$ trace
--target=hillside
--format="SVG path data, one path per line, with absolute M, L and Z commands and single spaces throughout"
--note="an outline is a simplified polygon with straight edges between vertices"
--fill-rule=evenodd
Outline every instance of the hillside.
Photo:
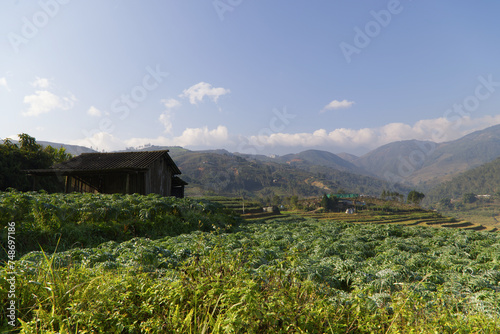
M 437 186 L 427 193 L 428 201 L 436 201 L 443 198 L 459 199 L 466 193 L 483 194 L 487 194 L 492 195 L 500 193 L 500 158 L 497 159 L 465 172 Z
M 407 183 L 411 183 L 409 178 L 415 171 L 422 167 L 424 160 L 422 159 L 419 160 L 413 159 L 414 164 L 408 164 L 409 157 L 412 152 L 423 152 L 429 151 L 428 147 L 433 147 L 435 144 L 431 142 L 412 140 L 389 143 L 371 151 L 352 162 L 357 166 L 366 170 L 381 178 L 389 178 L 394 179 L 393 175 Z M 416 157 L 417 153 L 413 153 Z
M 349 153 L 343 152 L 341 153 L 337 153 L 336 155 L 345 160 L 352 163 L 360 157 L 357 156 Z
M 186 190 L 188 196 L 208 195 L 213 194 L 234 196 L 246 193 L 257 196 L 266 196 L 281 195 L 286 196 L 297 195 L 302 197 L 315 196 L 325 193 L 335 192 L 342 189 L 363 194 L 374 195 L 379 195 L 382 189 L 388 189 L 392 186 L 386 182 L 376 178 L 352 173 L 323 166 L 315 166 L 314 172 L 305 170 L 289 164 L 270 161 L 249 160 L 237 155 L 229 153 L 222 153 L 188 151 L 175 157 L 176 163 L 182 172 L 182 176 L 189 184 Z M 395 191 L 404 192 L 409 190 L 397 185 Z
M 388 176 L 414 186 L 418 186 L 422 189 L 427 189 L 438 183 L 449 180 L 458 174 L 491 161 L 500 156 L 500 124 L 483 130 L 474 132 L 457 140 L 438 144 L 428 141 L 420 141 L 414 140 L 389 143 L 370 152 L 355 160 L 354 164 L 378 176 L 383 178 Z
M 422 182 L 427 182 L 434 183 L 434 180 L 443 181 L 450 180 L 453 176 L 493 160 L 500 156 L 500 124 L 483 130 L 472 133 L 457 140 L 440 144 L 425 163 L 423 167 L 412 178 L 413 183 Z
M 354 173 L 357 174 L 374 176 L 373 174 L 369 173 L 364 169 L 357 166 L 350 162 L 343 159 L 337 155 L 330 152 L 318 150 L 308 150 L 295 154 L 289 154 L 275 158 L 275 161 L 288 164 L 297 168 L 312 172 L 318 172 L 318 166 L 331 168 L 336 170 Z

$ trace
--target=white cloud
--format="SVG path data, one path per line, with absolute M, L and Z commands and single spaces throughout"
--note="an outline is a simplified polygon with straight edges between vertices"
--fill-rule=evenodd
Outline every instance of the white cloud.
M 4 87 L 4 88 L 8 90 L 6 91 L 10 91 L 10 89 L 7 83 L 7 81 L 5 77 L 1 77 L 0 80 L 0 87 Z
M 225 126 L 219 125 L 217 128 L 210 130 L 206 126 L 201 128 L 186 128 L 181 135 L 177 137 L 169 138 L 162 136 L 155 138 L 133 138 L 125 141 L 127 147 L 136 147 L 148 144 L 163 146 L 181 146 L 185 147 L 189 146 L 202 147 L 222 147 L 222 145 L 230 144 L 228 130 Z
M 83 146 L 87 147 L 95 149 L 93 150 L 103 151 L 103 150 L 108 152 L 112 151 L 123 150 L 125 147 L 125 143 L 120 139 L 107 132 L 98 132 L 89 137 L 72 141 L 68 144 L 75 145 Z
M 93 106 L 92 106 L 87 110 L 87 114 L 94 117 L 100 117 L 102 116 L 102 112 L 100 110 Z
M 415 139 L 420 140 L 431 140 L 437 142 L 443 142 L 457 139 L 474 131 L 480 130 L 493 125 L 500 124 L 500 115 L 486 116 L 476 119 L 472 119 L 469 117 L 464 117 L 457 120 L 450 120 L 443 117 L 435 119 L 421 120 L 412 125 L 401 123 L 391 123 L 381 127 L 373 128 L 354 129 L 340 128 L 329 132 L 323 128 L 310 133 L 276 133 L 269 135 L 251 136 L 249 139 L 250 144 L 259 147 L 312 147 L 317 146 L 343 148 L 344 149 L 373 149 L 391 142 L 398 141 Z
M 225 126 L 219 125 L 216 129 L 210 130 L 206 126 L 201 128 L 188 128 L 184 130 L 181 136 L 174 138 L 175 145 L 184 146 L 215 146 L 225 144 L 227 144 L 228 137 L 228 130 Z
M 173 126 L 172 119 L 174 115 L 172 109 L 176 108 L 181 106 L 181 104 L 178 100 L 171 98 L 169 99 L 164 99 L 160 101 L 164 104 L 164 105 L 166 109 L 159 117 L 159 121 L 163 124 L 165 133 L 171 133 L 172 131 Z
M 68 110 L 72 108 L 76 99 L 72 94 L 68 97 L 60 97 L 46 90 L 37 90 L 34 95 L 29 95 L 24 97 L 24 103 L 28 104 L 29 106 L 26 112 L 23 113 L 24 116 L 37 116 L 41 114 L 50 112 L 50 111 L 58 109 L 63 110 Z
M 173 128 L 172 117 L 174 116 L 169 112 L 171 111 L 165 111 L 160 115 L 159 120 L 161 122 L 164 127 L 164 132 L 167 133 L 171 133 Z
M 181 146 L 186 147 L 190 146 L 199 147 L 222 147 L 222 145 L 228 144 L 228 129 L 224 126 L 220 125 L 216 128 L 211 130 L 206 127 L 198 128 L 186 128 L 181 135 L 177 137 L 171 137 L 159 136 L 156 138 L 133 138 L 126 140 L 122 140 L 107 132 L 96 132 L 91 137 L 70 141 L 69 144 L 90 147 L 99 151 L 103 150 L 108 152 L 122 150 L 128 147 L 138 147 L 148 144 L 160 146 Z
M 48 89 L 51 85 L 49 79 L 45 78 L 36 77 L 36 78 L 31 84 L 33 87 L 41 89 Z
M 330 131 L 319 129 L 313 132 L 295 133 L 275 133 L 270 135 L 252 136 L 247 138 L 243 136 L 230 136 L 227 127 L 220 125 L 212 130 L 207 127 L 185 129 L 181 135 L 176 137 L 159 136 L 155 138 L 134 138 L 126 140 L 122 140 L 108 133 L 101 132 L 95 134 L 91 137 L 71 142 L 71 144 L 86 146 L 108 151 L 120 150 L 126 147 L 136 147 L 148 144 L 163 146 L 178 146 L 199 148 L 203 147 L 212 148 L 225 148 L 242 151 L 242 149 L 247 153 L 253 153 L 275 152 L 279 148 L 285 150 L 318 147 L 331 150 L 350 150 L 365 151 L 374 149 L 390 142 L 415 139 L 420 140 L 431 140 L 437 142 L 443 142 L 457 139 L 474 131 L 480 130 L 500 123 L 500 114 L 473 119 L 466 117 L 456 120 L 451 120 L 444 118 L 421 120 L 412 125 L 401 123 L 391 123 L 380 127 L 357 129 L 341 128 Z
M 182 106 L 181 105 L 181 103 L 177 100 L 173 98 L 169 98 L 171 99 L 163 99 L 160 101 L 164 104 L 165 108 L 170 109 L 171 109 Z
M 343 99 L 345 100 L 340 101 L 336 100 L 331 101 L 330 103 L 323 108 L 321 112 L 324 112 L 328 110 L 333 110 L 346 108 L 350 108 L 355 103 L 354 101 L 350 101 Z
M 204 98 L 206 96 L 210 98 L 215 102 L 217 102 L 218 98 L 223 95 L 230 93 L 230 90 L 221 87 L 215 88 L 210 83 L 201 82 L 183 91 L 183 93 L 178 96 L 185 98 L 189 98 L 190 104 L 197 104 L 197 102 L 201 102 Z

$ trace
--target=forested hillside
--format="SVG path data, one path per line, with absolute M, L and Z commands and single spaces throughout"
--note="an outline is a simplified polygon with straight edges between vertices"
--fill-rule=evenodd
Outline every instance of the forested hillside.
M 175 157 L 175 161 L 183 174 L 183 179 L 190 183 L 186 190 L 188 196 L 214 194 L 232 196 L 246 194 L 265 197 L 276 195 L 297 195 L 301 197 L 315 196 L 323 194 L 345 190 L 362 194 L 379 195 L 382 189 L 394 188 L 398 192 L 408 191 L 404 187 L 390 184 L 377 178 L 355 174 L 323 166 L 315 165 L 311 172 L 289 164 L 269 161 L 248 160 L 240 156 L 228 153 L 223 154 L 208 152 L 198 152 L 188 151 Z
M 455 199 L 460 198 L 465 194 L 469 193 L 478 194 L 487 194 L 492 195 L 500 193 L 500 158 L 495 159 L 495 160 L 475 168 L 455 177 L 450 181 L 445 182 L 439 185 L 428 192 L 428 201 L 436 201 L 445 198 Z
M 470 169 L 491 161 L 500 156 L 500 124 L 470 134 L 453 141 L 442 143 L 436 143 L 429 141 L 410 140 L 390 143 L 374 150 L 353 161 L 353 163 L 380 177 L 386 178 L 388 176 L 405 182 L 412 185 L 417 185 L 422 189 L 428 189 L 443 181 L 449 181 L 453 177 Z

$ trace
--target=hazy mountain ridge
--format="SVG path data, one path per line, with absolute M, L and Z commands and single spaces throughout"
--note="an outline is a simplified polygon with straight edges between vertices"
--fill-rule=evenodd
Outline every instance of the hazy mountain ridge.
M 473 193 L 479 195 L 493 195 L 500 194 L 500 158 L 497 159 L 467 171 L 453 178 L 449 181 L 443 182 L 432 189 L 428 194 L 428 202 L 436 201 L 442 198 L 447 198 L 456 199 L 460 198 L 467 193 Z
M 453 177 L 470 169 L 491 161 L 500 156 L 500 124 L 470 134 L 456 140 L 439 144 L 434 142 L 413 140 L 389 143 L 366 154 L 355 160 L 354 164 L 363 168 L 379 177 L 385 178 L 388 176 L 409 185 L 418 186 L 423 189 L 427 189 L 439 183 L 449 180 Z
M 84 153 L 97 153 L 97 151 L 93 149 L 84 146 L 74 145 L 44 141 L 38 141 L 36 142 L 44 147 L 50 146 L 56 149 L 63 147 L 65 148 L 66 152 L 70 154 L 75 156 Z M 12 142 L 13 143 L 17 145 L 19 142 L 15 140 L 11 140 Z M 0 143 L 3 144 L 5 140 L 1 139 L 0 138 Z
M 257 194 L 263 196 L 271 196 L 275 194 L 286 196 L 297 195 L 303 197 L 314 196 L 343 190 L 378 196 L 382 189 L 388 189 L 393 186 L 402 193 L 409 190 L 398 185 L 392 185 L 382 180 L 369 176 L 361 175 L 324 166 L 317 165 L 314 172 L 308 171 L 302 168 L 278 161 L 262 161 L 257 159 L 251 160 L 236 154 L 189 151 L 175 158 L 176 163 L 182 172 L 182 178 L 191 184 L 186 191 L 191 195 L 213 193 L 226 195 Z

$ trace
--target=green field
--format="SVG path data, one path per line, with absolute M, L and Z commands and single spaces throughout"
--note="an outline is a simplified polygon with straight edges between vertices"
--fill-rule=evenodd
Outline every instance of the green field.
M 453 204 L 456 204 L 445 207 L 443 205 L 438 206 L 439 211 L 448 216 L 454 217 L 459 220 L 468 221 L 477 225 L 483 225 L 496 230 L 500 229 L 500 199 L 496 197 L 489 199 L 483 199 L 477 200 L 473 203 L 463 203 L 461 200 Z
M 454 228 L 433 228 L 432 221 L 444 226 L 446 218 L 432 212 L 415 211 L 406 215 L 399 212 L 365 212 L 355 215 L 310 213 L 308 217 L 290 213 L 264 219 L 242 220 L 221 205 L 194 199 L 175 199 L 156 196 L 120 195 L 55 195 L 11 192 L 0 193 L 1 241 L 3 249 L 8 249 L 9 222 L 15 222 L 15 261 L 8 262 L 1 270 L 0 306 L 15 301 L 17 322 L 14 328 L 10 326 L 7 307 L 0 309 L 1 329 L 28 333 L 356 333 L 496 333 L 500 331 L 500 233 Z M 15 298 L 8 297 L 12 286 L 6 281 L 15 275 Z M 32 251 L 41 246 L 51 252 Z M 2 258 L 9 261 L 8 252 Z

